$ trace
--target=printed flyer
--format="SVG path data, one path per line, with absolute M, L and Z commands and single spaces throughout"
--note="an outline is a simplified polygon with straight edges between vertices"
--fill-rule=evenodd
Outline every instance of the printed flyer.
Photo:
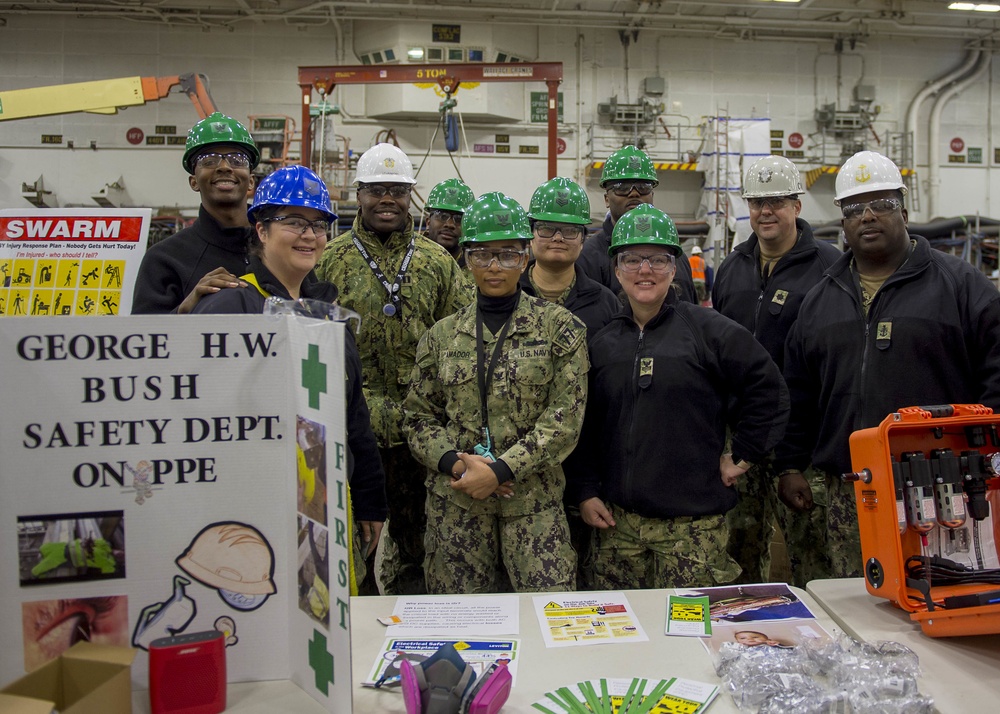
M 623 592 L 565 593 L 532 597 L 546 647 L 560 647 L 588 645 L 627 641 L 640 642 L 649 640 Z

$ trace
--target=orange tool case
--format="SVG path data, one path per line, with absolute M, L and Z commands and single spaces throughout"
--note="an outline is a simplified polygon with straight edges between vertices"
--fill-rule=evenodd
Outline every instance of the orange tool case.
M 934 581 L 950 580 L 935 569 L 928 578 L 928 568 L 908 573 L 907 562 L 921 564 L 911 559 L 934 555 L 961 562 L 980 576 L 1000 574 L 996 565 L 986 569 L 984 562 L 997 563 L 997 524 L 1000 520 L 1000 480 L 995 476 L 1000 465 L 1000 436 L 1000 416 L 983 405 L 944 405 L 906 408 L 890 415 L 876 427 L 854 432 L 850 439 L 866 587 L 872 595 L 887 599 L 908 612 L 925 634 L 934 637 L 1000 633 L 1000 577 L 991 582 L 948 584 Z M 987 544 L 986 553 L 980 548 L 982 540 Z M 968 604 L 995 601 L 997 604 Z

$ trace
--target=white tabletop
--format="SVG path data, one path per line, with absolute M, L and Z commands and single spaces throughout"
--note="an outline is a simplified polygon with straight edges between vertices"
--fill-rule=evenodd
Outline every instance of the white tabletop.
M 657 679 L 675 677 L 720 684 L 707 651 L 696 637 L 665 637 L 666 599 L 671 590 L 632 590 L 626 595 L 648 637 L 648 642 L 620 643 L 546 649 L 529 593 L 520 595 L 520 654 L 516 684 L 504 708 L 504 712 L 525 712 L 548 691 L 587 679 L 644 677 Z M 385 628 L 375 619 L 392 614 L 396 597 L 356 597 L 351 599 L 352 673 L 354 684 L 354 709 L 358 712 L 405 713 L 405 707 L 399 691 L 383 691 L 362 687 L 358 684 L 367 676 L 385 641 Z M 814 611 L 823 627 L 829 629 L 833 623 L 805 592 L 795 589 L 796 594 Z M 728 693 L 721 692 L 709 711 L 717 713 L 738 711 Z
M 932 638 L 923 634 L 918 623 L 911 620 L 908 613 L 884 600 L 868 594 L 862 578 L 837 580 L 817 580 L 808 584 L 807 590 L 843 630 L 854 637 L 868 641 L 892 640 L 908 646 L 919 655 L 922 675 L 919 681 L 921 692 L 933 698 L 941 714 L 994 711 L 1000 707 L 1000 636 L 990 635 L 944 638 Z

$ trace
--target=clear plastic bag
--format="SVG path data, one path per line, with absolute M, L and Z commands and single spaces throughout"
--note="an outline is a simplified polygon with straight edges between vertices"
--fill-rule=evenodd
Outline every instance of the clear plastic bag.
M 808 642 L 791 649 L 765 646 L 749 647 L 734 643 L 724 643 L 714 664 L 724 686 L 742 712 L 763 712 L 778 714 L 928 714 L 934 711 L 933 700 L 920 694 L 917 679 L 920 673 L 918 656 L 902 644 L 889 641 L 863 643 L 843 635 L 835 642 Z
M 264 303 L 263 315 L 291 315 L 329 321 L 335 321 L 346 322 L 352 320 L 356 322 L 354 332 L 358 333 L 361 328 L 361 318 L 359 314 L 337 304 L 313 299 L 303 298 L 296 300 L 286 300 L 279 297 L 271 296 Z

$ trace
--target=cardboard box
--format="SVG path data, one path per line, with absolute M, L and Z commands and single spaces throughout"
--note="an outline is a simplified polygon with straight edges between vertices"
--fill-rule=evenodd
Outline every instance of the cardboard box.
M 49 714 L 55 709 L 61 714 L 131 714 L 131 663 L 137 651 L 130 648 L 79 642 L 56 659 L 0 689 L 0 710 L 7 714 Z

